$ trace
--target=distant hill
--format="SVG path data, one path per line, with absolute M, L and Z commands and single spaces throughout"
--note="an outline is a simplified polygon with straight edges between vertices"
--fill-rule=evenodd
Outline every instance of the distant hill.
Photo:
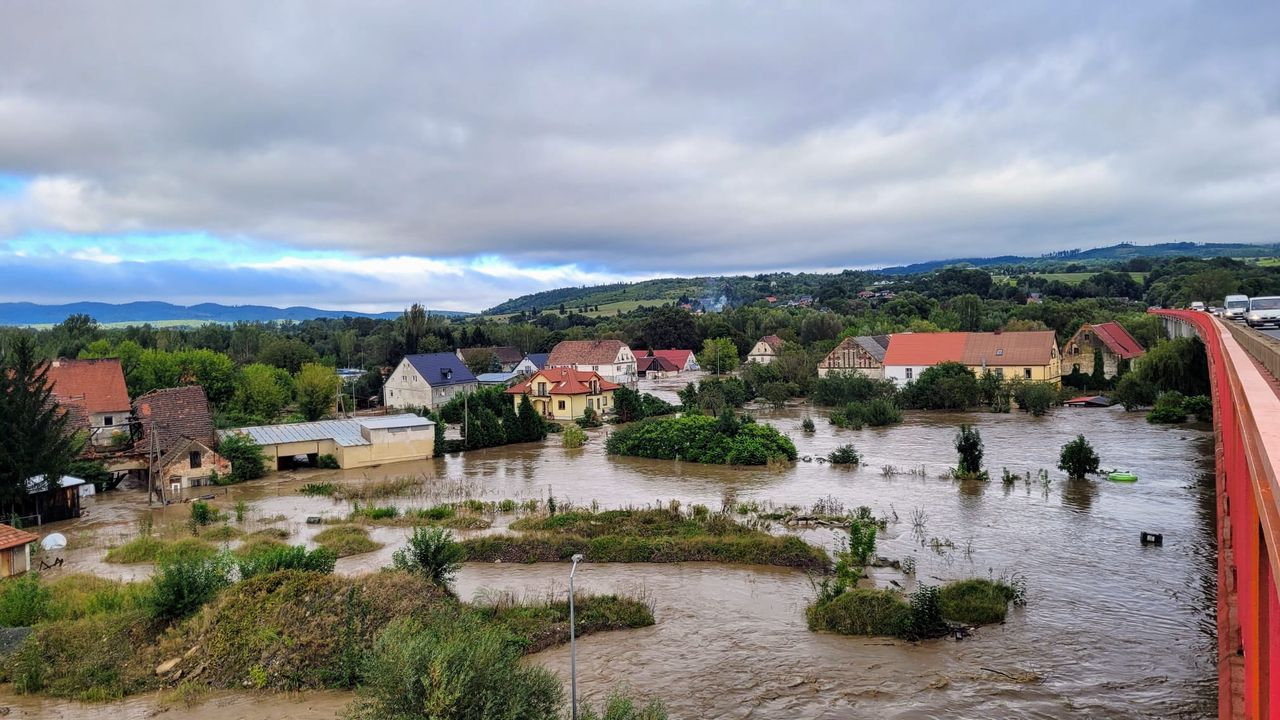
M 1065 262 L 1098 263 L 1122 261 L 1135 258 L 1186 257 L 1272 257 L 1280 255 L 1280 244 L 1261 245 L 1237 243 L 1207 243 L 1176 242 L 1150 245 L 1137 245 L 1126 243 L 1084 250 L 1067 250 L 1035 257 L 1006 255 L 993 257 L 961 258 L 923 262 L 902 266 L 884 268 L 880 272 L 887 275 L 907 275 L 933 271 L 947 267 L 962 265 L 985 267 L 1008 265 L 1045 265 Z
M 361 317 L 380 319 L 393 319 L 399 316 L 400 312 L 367 313 L 339 310 L 327 310 L 298 306 L 283 308 L 255 305 L 228 306 L 215 303 L 206 303 L 190 306 L 182 306 L 164 302 L 151 301 L 116 304 L 93 302 L 81 302 L 58 305 L 46 305 L 23 302 L 11 303 L 0 303 L 0 325 L 36 325 L 60 323 L 72 314 L 86 314 L 103 324 L 128 323 L 163 323 L 168 325 L 185 324 L 197 325 L 211 322 L 228 323 L 239 321 L 297 321 L 322 318 Z M 464 316 L 468 313 L 431 310 L 431 314 L 449 317 Z
M 484 311 L 484 315 L 503 315 L 534 310 L 556 310 L 563 304 L 567 311 L 579 311 L 586 306 L 588 315 L 609 315 L 634 309 L 638 306 L 671 303 L 683 297 L 704 307 L 753 301 L 775 293 L 784 300 L 807 293 L 818 294 L 823 283 L 833 278 L 835 274 L 782 272 L 752 276 L 664 278 L 638 282 L 554 289 L 511 299 Z M 1034 257 L 1010 255 L 946 259 L 885 268 L 869 272 L 880 275 L 901 276 L 931 272 L 953 266 L 990 268 L 1018 266 L 1043 270 L 1073 264 L 1092 266 L 1138 258 L 1183 257 L 1280 257 L 1280 244 L 1259 245 L 1235 243 L 1212 244 L 1177 242 L 1151 245 L 1120 244 L 1084 250 L 1067 250 Z

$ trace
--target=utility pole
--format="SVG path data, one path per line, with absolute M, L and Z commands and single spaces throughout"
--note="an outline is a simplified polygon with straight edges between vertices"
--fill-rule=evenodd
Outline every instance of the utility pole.
M 574 592 L 574 577 L 577 565 L 583 558 L 583 554 L 574 554 L 571 559 L 572 563 L 569 581 L 569 604 L 571 644 L 571 714 L 572 720 L 577 720 L 578 716 L 576 685 L 576 634 Z

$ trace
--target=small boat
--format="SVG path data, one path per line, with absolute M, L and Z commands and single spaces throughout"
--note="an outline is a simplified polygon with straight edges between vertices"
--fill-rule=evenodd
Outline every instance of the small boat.
M 1107 479 L 1114 482 L 1121 482 L 1130 483 L 1135 482 L 1139 479 L 1136 474 L 1130 472 L 1114 471 L 1107 474 Z

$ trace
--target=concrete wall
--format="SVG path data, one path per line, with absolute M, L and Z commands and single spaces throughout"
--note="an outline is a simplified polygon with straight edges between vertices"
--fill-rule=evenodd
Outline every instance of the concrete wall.
M 367 430 L 367 436 L 373 444 L 363 446 L 341 447 L 336 448 L 335 456 L 340 466 L 345 469 L 399 462 L 428 459 L 433 456 L 434 446 L 434 426 L 423 427 Z

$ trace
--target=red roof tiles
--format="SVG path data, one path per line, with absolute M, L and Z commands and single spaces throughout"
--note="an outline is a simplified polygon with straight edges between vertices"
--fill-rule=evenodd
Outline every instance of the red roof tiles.
M 507 389 L 507 394 L 529 394 L 539 381 L 546 382 L 550 385 L 548 392 L 553 395 L 568 395 L 591 394 L 590 381 L 594 378 L 598 383 L 598 390 L 603 391 L 616 390 L 620 385 L 604 380 L 597 372 L 577 370 L 570 368 L 548 368 L 535 373 L 529 380 Z
M 1092 325 L 1092 329 L 1099 339 L 1114 353 L 1125 359 L 1132 359 L 1142 355 L 1146 352 L 1141 345 L 1122 325 L 1113 321 Z
M 615 363 L 620 351 L 628 346 L 617 340 L 568 340 L 558 343 L 552 350 L 547 361 L 547 367 L 558 367 L 580 365 L 603 365 Z
M 130 402 L 119 358 L 77 360 L 58 359 L 50 363 L 47 377 L 54 395 L 60 404 L 76 406 L 87 414 L 129 412 Z
M 941 333 L 901 333 L 892 335 L 884 359 L 884 366 L 929 366 L 949 361 L 963 362 L 967 333 L 955 332 L 943 332 Z
M 12 527 L 4 524 L 0 524 L 0 550 L 7 550 L 13 548 L 22 546 L 39 540 L 39 536 Z
M 149 448 L 151 429 L 154 425 L 158 449 L 162 454 L 181 442 L 184 438 L 198 441 L 208 445 L 217 444 L 212 417 L 204 389 L 197 385 L 151 391 L 141 396 L 133 403 L 134 411 L 143 432 L 142 448 Z

